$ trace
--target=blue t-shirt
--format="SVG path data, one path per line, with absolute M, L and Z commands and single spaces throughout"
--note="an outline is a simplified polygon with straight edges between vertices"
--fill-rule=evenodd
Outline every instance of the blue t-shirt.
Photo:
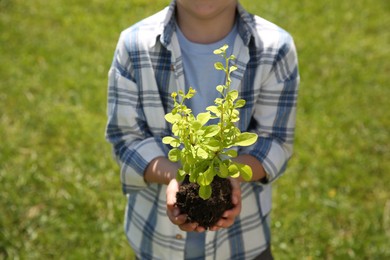
M 220 96 L 216 89 L 217 85 L 225 84 L 225 73 L 222 71 L 217 71 L 214 67 L 214 62 L 221 62 L 225 65 L 225 62 L 221 56 L 213 54 L 213 51 L 221 47 L 225 44 L 228 44 L 227 55 L 230 56 L 233 50 L 234 41 L 238 33 L 235 25 L 231 32 L 224 38 L 217 42 L 209 44 L 204 44 L 194 43 L 186 39 L 178 27 L 177 28 L 177 33 L 182 55 L 185 80 L 185 88 L 187 92 L 190 86 L 195 89 L 197 92 L 194 97 L 187 102 L 186 105 L 191 108 L 195 116 L 201 112 L 205 112 L 206 107 L 214 104 L 214 99 Z
M 189 100 L 186 104 L 189 108 L 191 108 L 195 116 L 201 112 L 205 112 L 207 107 L 214 104 L 215 98 L 219 97 L 220 93 L 216 90 L 216 86 L 219 85 L 225 84 L 225 73 L 222 71 L 217 71 L 214 67 L 214 63 L 219 61 L 225 64 L 225 62 L 221 56 L 213 54 L 213 51 L 221 47 L 225 44 L 228 44 L 227 55 L 228 57 L 232 54 L 234 42 L 238 33 L 235 25 L 231 32 L 224 38 L 217 42 L 209 44 L 204 44 L 194 43 L 190 41 L 183 35 L 178 26 L 177 27 L 177 33 L 182 55 L 185 79 L 185 88 L 187 92 L 190 86 L 195 89 L 197 92 L 194 97 Z M 187 234 L 185 253 L 185 259 L 205 259 L 205 233 L 189 232 Z

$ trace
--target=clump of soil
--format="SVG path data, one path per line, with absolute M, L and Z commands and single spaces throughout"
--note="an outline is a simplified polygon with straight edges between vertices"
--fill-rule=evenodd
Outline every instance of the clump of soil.
M 199 184 L 189 182 L 188 178 L 185 179 L 179 189 L 176 195 L 176 204 L 182 214 L 187 214 L 189 222 L 196 222 L 201 226 L 207 229 L 215 225 L 225 211 L 234 207 L 231 201 L 232 195 L 232 189 L 230 181 L 227 179 L 216 176 L 211 184 L 212 188 L 212 194 L 209 199 L 205 200 L 199 197 Z

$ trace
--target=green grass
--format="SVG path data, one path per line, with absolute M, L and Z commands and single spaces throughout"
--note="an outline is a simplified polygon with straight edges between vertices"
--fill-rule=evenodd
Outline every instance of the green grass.
M 169 2 L 156 0 L 110 1 L 96 0 L 88 1 L 0 0 L 0 184 L 0 259 L 132 259 L 132 254 L 122 230 L 123 215 L 125 202 L 119 183 L 118 168 L 112 160 L 109 146 L 104 139 L 107 73 L 119 33 L 125 27 L 165 6 Z M 390 259 L 390 111 L 389 107 L 390 39 L 390 4 L 387 0 L 325 1 L 246 1 L 242 4 L 248 9 L 284 27 L 294 36 L 299 54 L 302 81 L 299 100 L 295 154 L 285 175 L 274 184 L 274 209 L 272 217 L 273 249 L 276 259 Z

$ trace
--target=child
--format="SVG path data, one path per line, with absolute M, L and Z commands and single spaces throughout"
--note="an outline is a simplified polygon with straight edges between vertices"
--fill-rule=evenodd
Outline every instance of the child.
M 115 154 L 121 168 L 121 179 L 124 193 L 128 196 L 125 221 L 125 231 L 130 244 L 138 259 L 271 259 L 270 242 L 271 183 L 283 173 L 291 156 L 295 126 L 296 104 L 299 79 L 296 50 L 292 38 L 286 31 L 259 17 L 251 15 L 235 0 L 174 0 L 167 8 L 123 31 L 120 37 L 109 74 L 107 139 L 112 143 Z M 241 98 L 246 99 L 246 106 L 240 110 L 239 127 L 241 131 L 249 131 L 257 133 L 259 137 L 256 143 L 249 147 L 240 148 L 236 160 L 250 166 L 253 172 L 252 182 L 232 179 L 234 208 L 225 212 L 222 218 L 208 232 L 196 223 L 186 223 L 187 217 L 174 206 L 179 185 L 175 178 L 179 166 L 166 158 L 169 148 L 162 143 L 161 138 L 172 133 L 163 117 L 172 107 L 171 93 L 180 89 L 184 91 L 191 86 L 198 92 L 188 105 L 196 113 L 204 111 L 207 106 L 212 105 L 217 93 L 214 87 L 225 82 L 222 74 L 214 69 L 213 65 L 218 57 L 212 51 L 228 43 L 230 53 L 236 57 L 235 64 L 238 68 L 232 75 L 232 88 L 237 89 Z

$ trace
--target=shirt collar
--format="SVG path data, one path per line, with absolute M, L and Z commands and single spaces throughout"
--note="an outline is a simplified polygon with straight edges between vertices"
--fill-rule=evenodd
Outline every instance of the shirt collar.
M 257 34 L 253 33 L 256 31 L 255 26 L 255 21 L 254 16 L 246 11 L 240 3 L 239 2 L 237 7 L 238 19 L 238 32 L 243 41 L 245 45 L 249 45 L 250 41 L 252 37 L 257 41 L 257 38 L 254 36 Z
M 170 44 L 173 32 L 175 31 L 176 25 L 175 17 L 176 5 L 176 0 L 172 0 L 168 8 L 163 24 L 164 25 L 163 30 L 161 34 L 160 40 L 163 45 L 166 46 Z

